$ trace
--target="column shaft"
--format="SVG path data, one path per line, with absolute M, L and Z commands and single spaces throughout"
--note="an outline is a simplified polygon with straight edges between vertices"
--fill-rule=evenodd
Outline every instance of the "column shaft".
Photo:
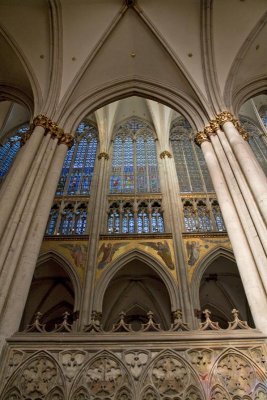
M 36 126 L 30 138 L 26 143 L 24 147 L 19 151 L 21 152 L 20 156 L 16 158 L 1 189 L 0 194 L 0 238 L 5 230 L 6 225 L 13 210 L 18 197 L 26 178 L 41 142 L 45 132 L 45 128 L 40 126 Z
M 50 139 L 47 150 L 41 163 L 28 198 L 22 214 L 17 224 L 17 228 L 13 239 L 10 246 L 5 260 L 3 264 L 0 277 L 1 281 L 6 283 L 0 288 L 0 314 L 2 311 L 5 300 L 9 290 L 9 288 L 14 277 L 20 256 L 25 246 L 25 242 L 35 209 L 38 203 L 39 196 L 43 188 L 43 184 L 51 163 L 52 158 L 55 151 L 57 140 Z
M 231 197 L 212 146 L 208 141 L 203 141 L 201 145 L 207 165 L 221 209 L 229 237 L 232 245 L 240 275 L 256 326 L 263 332 L 267 334 L 267 321 L 266 317 L 267 307 L 267 298 L 252 255 L 246 238 L 244 233 Z
M 245 178 L 236 159 L 236 158 L 223 131 L 217 129 L 217 135 L 220 141 L 230 165 L 233 173 L 235 177 L 241 191 L 246 204 L 249 205 L 249 213 L 254 223 L 262 244 L 267 255 L 267 229 L 254 198 L 252 194 Z
M 261 212 L 266 223 L 267 223 L 267 179 L 262 169 L 258 163 L 253 153 L 249 147 L 248 143 L 244 140 L 235 127 L 232 122 L 228 121 L 223 124 L 223 129 L 244 174 L 250 187 Z
M 30 227 L 19 259 L 14 277 L 6 300 L 4 309 L 1 316 L 0 323 L 0 331 L 2 335 L 6 337 L 18 330 L 26 302 L 36 264 L 38 257 L 51 207 L 64 160 L 68 147 L 64 144 L 60 144 L 55 151 L 48 171 L 36 206 L 34 215 L 31 220 Z M 54 139 L 54 145 L 56 145 L 57 139 Z
M 89 323 L 92 311 L 94 307 L 94 294 L 95 276 L 97 265 L 97 256 L 99 239 L 99 235 L 101 231 L 102 222 L 106 211 L 104 206 L 106 203 L 106 197 L 108 173 L 107 174 L 108 158 L 101 157 L 98 161 L 97 169 L 98 173 L 94 182 L 95 186 L 95 196 L 90 201 L 89 214 L 91 214 L 89 222 L 90 225 L 89 230 L 88 257 L 87 261 L 85 281 L 83 291 L 80 319 L 81 328 Z M 95 310 L 99 312 L 103 310 Z
M 245 233 L 256 264 L 260 273 L 262 279 L 262 283 L 267 294 L 267 268 L 266 270 L 267 261 L 265 253 L 256 231 L 251 217 L 238 186 L 234 175 L 231 169 L 223 149 L 219 140 L 218 136 L 212 135 L 211 137 L 211 141 L 216 154 L 220 165 L 222 170 L 238 214 Z

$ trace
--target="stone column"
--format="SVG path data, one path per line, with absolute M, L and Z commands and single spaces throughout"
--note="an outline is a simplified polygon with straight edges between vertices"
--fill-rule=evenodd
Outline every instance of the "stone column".
M 39 115 L 33 120 L 34 129 L 29 139 L 20 151 L 14 162 L 2 187 L 0 193 L 0 238 L 5 230 L 5 228 L 14 208 L 19 195 L 32 164 L 40 145 L 49 122 L 52 122 L 45 116 Z
M 237 120 L 235 120 L 232 114 L 228 112 L 222 112 L 217 117 L 217 121 L 223 129 L 243 172 L 250 187 L 265 221 L 267 224 L 267 179 L 262 169 L 245 139 L 247 139 L 247 135 L 240 125 Z
M 166 150 L 160 153 L 160 158 L 162 159 L 162 163 L 165 182 L 165 194 L 168 205 L 169 211 L 170 228 L 173 233 L 173 239 L 176 269 L 179 283 L 179 296 L 184 317 L 185 320 L 193 327 L 195 321 L 192 303 L 190 293 L 187 274 L 187 267 L 185 261 L 186 257 L 184 253 L 182 234 L 182 218 L 183 212 L 180 204 L 179 206 L 178 196 L 179 190 L 175 165 L 170 151 Z
M 221 165 L 221 167 L 228 165 L 228 169 L 232 177 L 232 181 L 236 181 L 236 186 L 237 188 L 234 193 L 242 192 L 242 198 L 245 203 L 247 211 L 249 214 L 249 219 L 252 219 L 254 225 L 253 229 L 257 231 L 256 236 L 259 237 L 262 245 L 266 254 L 267 254 L 267 229 L 257 204 L 251 192 L 247 182 L 244 176 L 236 158 L 228 141 L 223 131 L 221 131 L 218 123 L 213 119 L 210 123 L 210 133 L 205 132 L 209 135 L 217 135 L 218 138 L 227 159 Z M 247 205 L 249 205 L 249 209 L 248 211 Z M 236 209 L 239 211 L 239 208 Z
M 26 237 L 24 241 L 22 250 L 19 257 L 8 295 L 6 296 L 6 300 L 0 318 L 0 335 L 6 338 L 18 330 L 26 302 L 36 264 L 38 257 L 51 207 L 54 197 L 66 153 L 68 148 L 72 143 L 73 139 L 71 135 L 61 132 L 53 137 L 53 142 L 54 146 L 59 143 L 54 152 L 48 171 L 46 171 L 45 178 L 35 209 L 30 222 L 30 226 Z
M 97 158 L 98 162 L 95 166 L 94 179 L 93 186 L 94 184 L 94 197 L 90 197 L 89 214 L 89 233 L 88 254 L 85 281 L 83 291 L 80 318 L 80 329 L 90 322 L 91 317 L 91 313 L 94 307 L 94 294 L 95 276 L 97 265 L 97 258 L 99 238 L 101 231 L 101 226 L 103 226 L 103 220 L 106 215 L 106 210 L 105 206 L 106 202 L 106 197 L 108 185 L 108 165 L 109 155 L 105 152 L 100 152 Z M 101 311 L 100 309 L 95 311 Z
M 218 160 L 224 175 L 226 181 L 235 206 L 241 223 L 245 234 L 256 264 L 261 276 L 263 286 L 267 294 L 267 268 L 266 270 L 267 260 L 266 255 L 263 247 L 256 230 L 250 214 L 236 180 L 223 149 L 219 139 L 217 135 L 213 132 L 211 133 L 212 128 L 207 126 L 204 130 L 205 133 L 209 135 Z M 266 234 L 267 237 L 267 231 Z
M 227 230 L 232 246 L 243 285 L 254 320 L 256 327 L 267 335 L 267 320 L 266 316 L 267 310 L 267 297 L 264 289 L 247 240 L 234 205 L 225 180 L 212 146 L 207 136 L 204 132 L 199 132 L 196 137 L 196 143 L 201 146 L 205 159 L 214 187 L 220 206 Z

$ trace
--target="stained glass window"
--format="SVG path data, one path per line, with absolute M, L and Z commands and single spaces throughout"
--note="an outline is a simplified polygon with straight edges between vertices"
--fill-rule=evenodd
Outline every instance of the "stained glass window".
M 194 143 L 192 130 L 190 124 L 186 121 L 184 117 L 180 116 L 173 122 L 170 133 L 170 139 L 174 156 L 180 189 L 181 193 L 192 192 L 210 192 L 214 191 L 209 173 L 205 161 L 202 151 Z
M 267 128 L 267 105 L 263 105 L 263 107 L 262 105 L 259 111 L 259 114 L 262 120 L 262 121 L 266 128 Z
M 58 220 L 59 212 L 59 206 L 58 204 L 54 204 L 51 209 L 48 222 L 47 224 L 46 233 L 48 235 L 54 235 L 56 232 L 56 225 Z
M 264 135 L 256 125 L 245 117 L 240 116 L 240 121 L 242 125 L 242 126 L 249 134 L 249 143 L 253 151 L 253 152 L 262 168 L 266 175 L 267 175 L 267 137 L 263 138 L 263 134 Z
M 56 195 L 80 195 L 89 194 L 96 156 L 97 146 L 97 128 L 91 124 L 86 122 L 81 122 L 76 132 L 76 143 L 68 152 L 65 158 L 58 185 Z
M 13 162 L 14 159 L 17 153 L 20 148 L 21 139 L 22 135 L 28 131 L 29 129 L 29 125 L 25 124 L 18 129 L 15 135 L 11 137 L 5 142 L 3 146 L 0 146 L 0 179 L 4 177 L 8 171 Z
M 217 200 L 213 198 L 214 199 L 202 199 L 194 198 L 189 200 L 185 198 L 183 199 L 184 225 L 185 231 L 190 232 L 204 232 L 217 231 L 222 232 L 226 230 L 220 208 Z
M 110 193 L 146 193 L 150 192 L 155 193 L 160 192 L 155 140 L 151 127 L 147 124 L 135 118 L 133 118 L 118 127 L 114 140 L 113 147 L 113 153 L 112 168 L 110 180 Z
M 121 233 L 126 234 L 137 233 L 141 234 L 146 233 L 151 233 L 164 232 L 163 212 L 162 214 L 160 201 L 156 201 L 152 202 L 148 201 L 144 201 L 137 203 L 134 199 L 128 203 L 121 200 L 117 202 L 112 202 L 110 205 L 108 217 L 108 224 L 107 228 L 109 233 Z

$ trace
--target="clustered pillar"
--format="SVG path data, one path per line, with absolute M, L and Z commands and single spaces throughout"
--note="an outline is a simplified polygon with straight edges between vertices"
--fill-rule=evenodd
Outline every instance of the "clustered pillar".
M 34 119 L 32 132 L 28 140 L 19 153 L 1 190 L 0 211 L 1 232 L 0 249 L 1 253 L 0 268 L 0 336 L 2 340 L 18 330 L 33 275 L 46 226 L 61 170 L 67 150 L 73 144 L 73 137 L 66 133 L 44 115 L 39 115 Z
M 195 140 L 203 151 L 204 155 L 221 209 L 246 294 L 256 326 L 263 332 L 267 334 L 267 321 L 266 317 L 267 307 L 267 267 L 266 247 L 267 233 L 265 212 L 267 191 L 267 180 L 247 142 L 248 135 L 230 112 L 222 112 L 204 128 L 203 132 L 197 133 Z

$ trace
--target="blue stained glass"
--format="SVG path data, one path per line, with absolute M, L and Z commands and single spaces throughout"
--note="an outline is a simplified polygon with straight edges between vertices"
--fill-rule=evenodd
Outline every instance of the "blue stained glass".
M 55 230 L 57 221 L 59 215 L 59 211 L 58 208 L 54 207 L 53 206 L 50 212 L 49 220 L 47 225 L 46 234 L 49 235 L 53 235 L 55 234 Z
M 29 130 L 29 125 L 27 124 L 28 125 L 24 125 L 18 129 L 15 135 L 11 137 L 5 142 L 3 146 L 0 146 L 0 178 L 4 177 L 10 168 L 13 162 L 16 155 L 20 148 L 21 136 Z
M 83 234 L 85 233 L 87 218 L 87 213 L 86 209 L 84 209 L 80 211 L 78 216 L 76 220 L 75 233 L 78 234 Z
M 152 215 L 152 232 L 164 232 L 164 224 L 162 214 L 159 212 L 153 212 Z
M 172 147 L 180 189 L 181 192 L 197 192 L 214 191 L 209 173 L 205 161 L 202 150 L 195 145 L 192 139 L 192 130 L 189 124 L 184 117 L 180 116 L 173 123 L 170 133 L 170 139 Z
M 160 192 L 155 140 L 152 133 L 148 130 L 144 130 L 144 128 L 150 129 L 148 124 L 134 118 L 129 120 L 124 124 L 119 127 L 119 131 L 115 137 L 113 147 L 113 157 L 110 181 L 110 193 L 135 193 Z M 136 140 L 134 140 L 134 135 L 137 131 Z
M 61 218 L 61 221 L 59 229 L 59 233 L 63 235 L 69 235 L 73 233 L 73 220 L 74 216 L 73 209 L 65 209 Z
M 70 195 L 89 194 L 93 173 L 96 156 L 97 146 L 97 131 L 94 126 L 81 121 L 76 131 L 77 142 L 68 152 L 65 158 L 56 193 L 58 195 L 62 195 L 66 193 Z

